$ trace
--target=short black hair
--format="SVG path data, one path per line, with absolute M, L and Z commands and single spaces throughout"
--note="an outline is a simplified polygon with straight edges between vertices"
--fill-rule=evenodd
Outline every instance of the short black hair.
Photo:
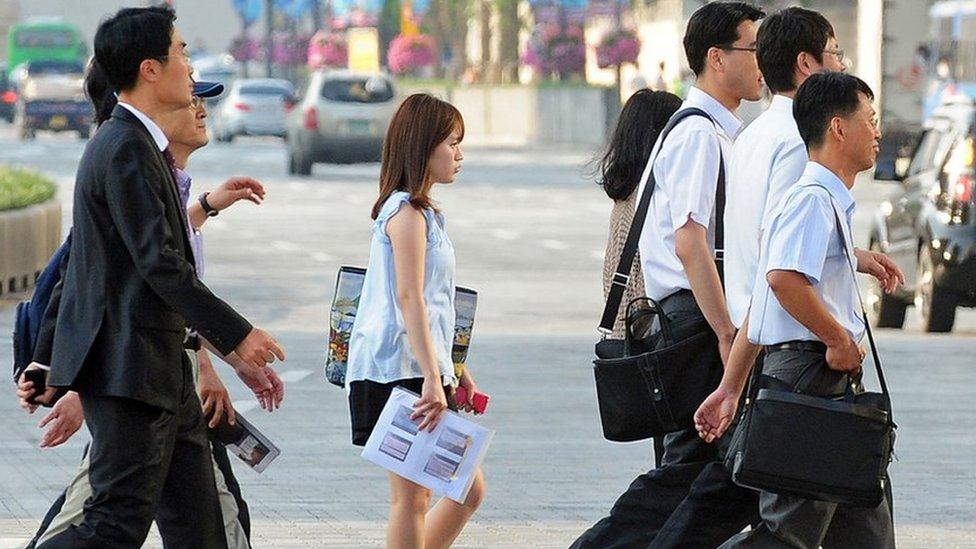
M 837 116 L 846 117 L 856 112 L 860 104 L 860 94 L 864 94 L 870 100 L 874 100 L 874 93 L 866 82 L 855 76 L 838 72 L 831 72 L 812 75 L 799 88 L 794 101 L 793 112 L 801 137 L 808 150 L 824 144 L 830 120 Z
M 739 38 L 738 27 L 743 21 L 759 21 L 766 14 L 760 9 L 743 2 L 711 2 L 696 10 L 689 20 L 683 42 L 689 66 L 696 75 L 700 76 L 705 67 L 708 50 L 713 47 L 729 46 Z
M 140 63 L 147 59 L 159 59 L 168 55 L 176 17 L 174 10 L 167 6 L 146 8 L 125 8 L 100 23 L 94 38 L 94 58 L 102 69 L 109 84 L 114 91 L 123 91 L 132 89 L 137 81 Z
M 791 7 L 782 10 L 765 19 L 759 29 L 757 41 L 757 59 L 766 84 L 773 93 L 789 92 L 795 90 L 794 74 L 797 58 L 802 51 L 813 56 L 819 64 L 823 62 L 823 54 L 829 39 L 835 36 L 834 29 L 828 20 L 818 12 L 799 7 Z

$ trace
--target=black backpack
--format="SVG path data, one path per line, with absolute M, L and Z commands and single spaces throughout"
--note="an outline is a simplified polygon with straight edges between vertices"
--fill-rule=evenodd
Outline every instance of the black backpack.
M 13 337 L 13 377 L 16 382 L 28 365 L 32 362 L 42 319 L 51 297 L 54 288 L 61 279 L 61 267 L 63 262 L 67 262 L 70 250 L 71 236 L 70 232 L 64 242 L 53 255 L 36 282 L 34 293 L 29 301 L 24 301 L 18 304 L 16 310 Z

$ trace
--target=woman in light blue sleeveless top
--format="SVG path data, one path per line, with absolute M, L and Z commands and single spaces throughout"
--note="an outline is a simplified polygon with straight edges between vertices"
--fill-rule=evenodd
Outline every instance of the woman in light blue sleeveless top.
M 451 105 L 424 93 L 408 96 L 393 118 L 384 143 L 379 197 L 372 210 L 373 224 L 369 263 L 350 339 L 346 374 L 354 445 L 365 445 L 393 389 L 399 386 L 421 395 L 412 415 L 422 429 L 434 429 L 445 409 L 457 410 L 452 387 L 460 384 L 473 396 L 478 389 L 466 367 L 458 380 L 455 376 L 452 354 L 455 325 L 455 258 L 453 245 L 445 230 L 445 218 L 429 197 L 433 185 L 453 183 L 463 160 L 459 146 L 465 129 L 460 113 Z M 391 507 L 387 547 L 449 547 L 480 504 L 484 491 L 484 481 L 479 469 L 464 505 L 443 497 L 429 510 L 430 490 L 389 472 Z M 472 411 L 471 402 L 458 403 L 465 411 Z

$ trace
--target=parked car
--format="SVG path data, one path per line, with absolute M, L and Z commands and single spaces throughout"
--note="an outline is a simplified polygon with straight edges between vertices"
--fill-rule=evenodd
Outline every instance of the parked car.
M 899 182 L 901 189 L 881 206 L 873 222 L 870 237 L 870 248 L 888 254 L 906 274 L 906 285 L 894 295 L 886 295 L 872 282 L 869 295 L 869 311 L 873 324 L 879 327 L 902 328 L 908 305 L 915 305 L 924 332 L 950 332 L 953 326 L 956 308 L 976 306 L 976 214 L 974 200 L 976 171 L 976 104 L 968 100 L 943 105 L 927 120 L 908 157 L 899 159 L 897 154 L 880 155 L 875 172 L 875 180 Z
M 218 141 L 229 142 L 240 135 L 259 135 L 284 137 L 286 132 L 285 125 L 286 114 L 293 108 L 295 102 L 293 85 L 289 81 L 281 79 L 242 79 L 234 82 L 217 110 L 213 126 L 213 130 Z
M 18 97 L 13 81 L 8 76 L 5 64 L 0 64 L 0 118 L 11 124 L 14 119 L 15 107 Z
M 288 171 L 292 174 L 309 175 L 315 162 L 370 162 L 379 160 L 384 137 L 397 105 L 394 83 L 390 77 L 381 73 L 359 73 L 346 70 L 320 70 L 312 75 L 303 98 L 289 116 L 287 137 L 289 153 Z
M 83 91 L 84 67 L 79 61 L 30 61 L 22 64 L 12 72 L 16 77 L 19 96 L 15 109 L 15 119 L 19 122 L 21 139 L 33 139 L 39 130 L 59 132 L 70 131 L 77 132 L 81 138 L 87 139 L 90 134 L 92 126 L 92 108 Z

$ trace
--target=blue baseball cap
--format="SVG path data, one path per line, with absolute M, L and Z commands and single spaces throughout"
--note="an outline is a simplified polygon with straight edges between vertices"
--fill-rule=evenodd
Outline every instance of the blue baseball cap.
M 193 87 L 193 95 L 203 98 L 210 98 L 220 96 L 224 91 L 224 85 L 217 82 L 194 82 Z

